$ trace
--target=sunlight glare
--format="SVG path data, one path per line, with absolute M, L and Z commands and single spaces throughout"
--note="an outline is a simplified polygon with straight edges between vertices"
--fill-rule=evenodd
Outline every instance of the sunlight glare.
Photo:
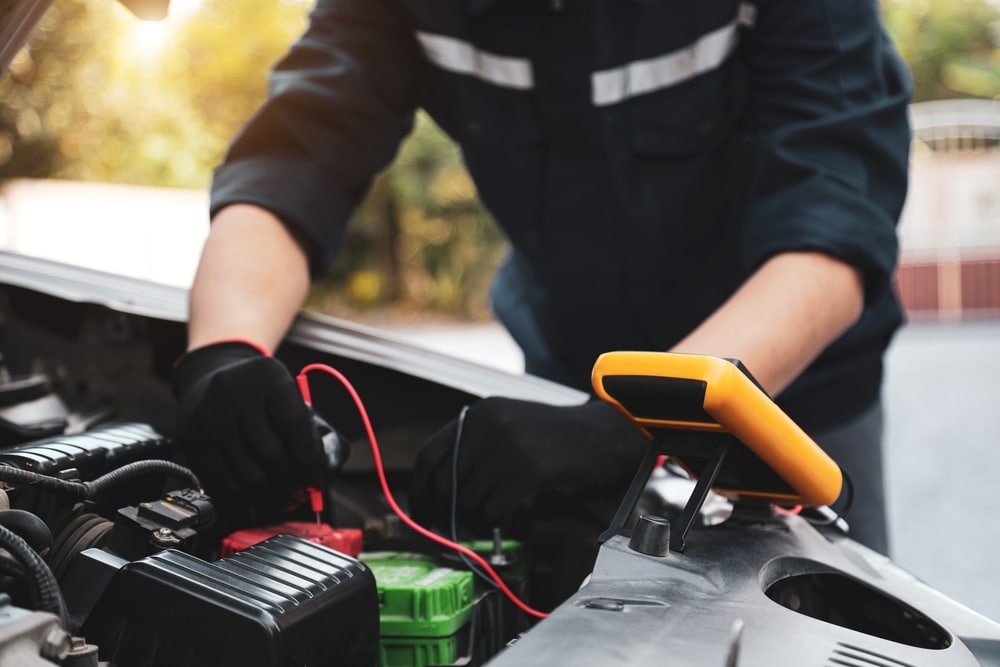
M 173 27 L 169 23 L 169 18 L 160 21 L 145 21 L 137 20 L 132 28 L 131 45 L 135 55 L 141 58 L 152 58 L 161 51 Z
M 130 49 L 137 58 L 144 59 L 151 59 L 160 54 L 168 41 L 177 28 L 198 12 L 202 4 L 202 0 L 170 0 L 168 14 L 164 19 L 157 21 L 148 21 L 135 19 L 131 21 Z

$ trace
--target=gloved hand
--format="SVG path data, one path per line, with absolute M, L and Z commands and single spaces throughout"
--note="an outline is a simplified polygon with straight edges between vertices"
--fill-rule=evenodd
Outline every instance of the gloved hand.
M 517 511 L 528 509 L 539 499 L 558 497 L 563 504 L 567 498 L 590 504 L 601 503 L 613 513 L 640 464 L 649 444 L 647 438 L 627 419 L 605 403 L 597 400 L 576 406 L 557 406 L 501 397 L 484 398 L 469 409 L 462 425 L 457 472 L 457 517 L 460 525 L 481 532 L 496 526 L 508 526 Z M 410 493 L 410 506 L 417 520 L 444 530 L 450 526 L 454 446 L 459 423 L 457 419 L 432 436 L 419 452 Z
M 282 363 L 245 342 L 225 341 L 195 349 L 182 356 L 174 368 L 171 379 L 172 391 L 179 404 L 179 444 L 189 466 L 199 475 L 209 494 L 252 499 L 258 504 L 272 504 L 288 499 L 290 491 L 321 479 L 325 457 L 311 410 L 304 402 L 289 371 Z

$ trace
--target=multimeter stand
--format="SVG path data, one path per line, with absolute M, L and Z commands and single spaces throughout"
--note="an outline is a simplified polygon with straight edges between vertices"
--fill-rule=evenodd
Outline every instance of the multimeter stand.
M 686 535 L 693 524 L 724 463 L 732 443 L 732 437 L 722 434 L 709 434 L 692 431 L 675 431 L 658 435 L 651 444 L 609 527 L 599 538 L 601 543 L 626 530 L 626 525 L 661 455 L 693 457 L 706 460 L 698 474 L 696 484 L 671 532 L 669 546 L 672 551 L 683 552 L 686 546 Z

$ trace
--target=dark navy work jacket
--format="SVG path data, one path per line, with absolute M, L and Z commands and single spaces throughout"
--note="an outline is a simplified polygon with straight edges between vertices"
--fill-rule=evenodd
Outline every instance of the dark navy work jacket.
M 897 255 L 895 224 L 905 196 L 909 138 L 906 109 L 910 91 L 909 77 L 882 29 L 875 0 L 366 0 L 318 0 L 308 30 L 272 72 L 270 99 L 238 136 L 213 181 L 212 211 L 237 201 L 261 205 L 278 215 L 306 244 L 316 276 L 332 263 L 348 220 L 376 172 L 390 161 L 420 106 L 460 145 L 481 197 L 507 234 L 514 249 L 493 287 L 494 308 L 525 349 L 529 370 L 587 389 L 595 356 L 614 349 L 666 350 L 706 318 L 768 257 L 784 251 L 820 250 L 864 270 L 867 306 L 860 322 L 831 347 L 778 399 L 806 429 L 827 429 L 857 414 L 878 397 L 882 352 L 902 317 L 890 286 Z

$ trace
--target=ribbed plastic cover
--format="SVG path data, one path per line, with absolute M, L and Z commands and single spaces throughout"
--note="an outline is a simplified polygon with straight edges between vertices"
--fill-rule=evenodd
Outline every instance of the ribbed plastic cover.
M 81 633 L 101 648 L 101 659 L 124 665 L 346 665 L 375 665 L 379 632 L 378 601 L 374 578 L 367 566 L 350 557 L 293 536 L 280 535 L 211 564 L 179 551 L 166 551 L 126 565 L 115 576 L 85 624 Z
M 78 434 L 56 436 L 26 444 L 0 453 L 0 462 L 45 474 L 52 474 L 70 468 L 78 469 L 85 479 L 107 472 L 114 468 L 133 461 L 165 453 L 169 447 L 167 439 L 145 423 L 130 422 L 103 425 Z

